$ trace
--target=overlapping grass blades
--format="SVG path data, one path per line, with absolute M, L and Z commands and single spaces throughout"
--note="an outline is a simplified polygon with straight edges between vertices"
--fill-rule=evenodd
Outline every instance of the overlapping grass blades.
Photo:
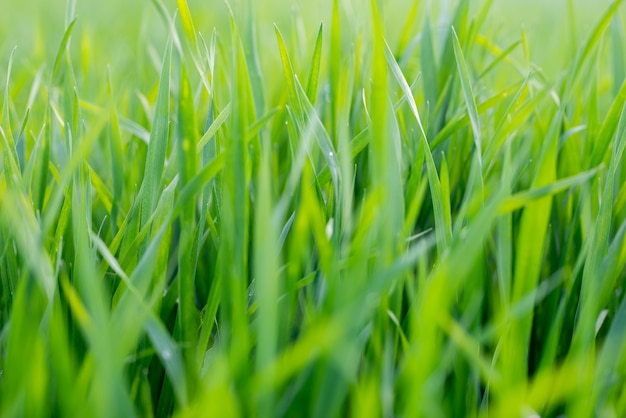
M 531 40 L 548 35 L 533 27 L 503 38 L 495 1 L 457 1 L 449 11 L 416 0 L 396 10 L 384 1 L 331 1 L 315 4 L 329 19 L 319 23 L 304 2 L 276 19 L 251 0 L 224 5 L 153 1 L 142 16 L 122 16 L 101 34 L 88 30 L 93 17 L 75 18 L 83 3 L 71 0 L 65 10 L 63 26 L 40 41 L 45 53 L 0 44 L 3 87 L 0 133 L 0 416 L 280 416 L 625 416 L 626 260 L 626 92 L 621 1 L 614 0 L 589 31 L 577 29 L 576 1 L 568 2 L 570 21 L 550 34 L 573 49 L 562 62 L 554 53 L 555 75 L 535 64 Z M 101 65 L 107 45 L 126 38 L 138 24 L 143 28 L 131 58 Z

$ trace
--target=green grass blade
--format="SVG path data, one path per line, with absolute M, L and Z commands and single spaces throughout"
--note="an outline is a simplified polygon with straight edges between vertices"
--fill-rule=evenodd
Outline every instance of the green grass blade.
M 437 245 L 439 253 L 443 254 L 452 241 L 452 230 L 447 226 L 441 184 L 426 135 L 413 95 L 407 82 L 402 72 L 394 58 L 388 45 L 385 50 L 386 54 L 387 62 L 396 80 L 399 84 L 413 114 L 418 124 L 421 134 L 421 139 L 425 152 L 427 173 L 430 187 L 435 221 L 435 231 L 437 235 Z
M 121 136 L 118 115 L 114 104 L 110 110 L 109 133 L 109 141 L 110 163 L 111 175 L 113 182 L 113 205 L 111 211 L 111 226 L 112 234 L 115 235 L 117 230 L 117 221 L 119 210 L 123 203 L 124 189 L 123 146 Z M 111 101 L 113 95 L 110 71 L 108 76 L 109 86 L 109 94 Z
M 307 95 L 312 104 L 315 105 L 316 102 L 321 62 L 323 25 L 320 25 L 316 41 L 310 68 L 308 80 L 306 89 Z
M 195 27 L 192 18 L 188 3 L 186 0 L 177 0 L 178 11 L 184 31 L 185 37 L 194 51 L 197 49 L 198 45 Z
M 155 113 L 145 165 L 143 186 L 144 192 L 142 197 L 141 214 L 141 226 L 143 227 L 155 208 L 160 194 L 159 191 L 163 173 L 169 133 L 170 72 L 171 58 L 171 44 L 168 43 L 165 51 L 159 87 L 159 93 L 157 99 Z
M 196 247 L 196 199 L 189 199 L 185 204 L 180 216 L 181 234 L 179 244 L 178 261 L 179 265 L 178 280 L 178 320 L 181 344 L 184 348 L 182 352 L 185 365 L 187 380 L 187 387 L 192 395 L 194 392 L 196 383 L 195 378 L 197 368 L 195 348 L 194 344 L 198 337 L 199 321 L 200 317 L 195 305 L 196 294 L 195 287 L 196 257 L 198 253 Z M 197 127 L 191 87 L 184 65 L 181 65 L 178 112 L 178 136 L 177 140 L 180 183 L 183 188 L 193 179 L 197 170 L 196 152 L 197 134 Z
M 468 69 L 458 37 L 454 28 L 452 30 L 454 51 L 462 89 L 469 116 L 473 134 L 475 147 L 480 167 L 482 171 L 482 138 L 480 118 L 478 112 Z

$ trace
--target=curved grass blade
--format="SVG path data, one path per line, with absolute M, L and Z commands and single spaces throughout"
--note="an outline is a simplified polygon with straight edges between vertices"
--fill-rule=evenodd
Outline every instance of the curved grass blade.
M 386 45 L 385 51 L 388 64 L 406 99 L 420 129 L 422 142 L 425 152 L 426 165 L 432 200 L 435 220 L 435 230 L 437 237 L 437 246 L 439 254 L 442 255 L 450 244 L 452 240 L 452 230 L 447 224 L 440 181 L 430 147 L 417 107 L 416 103 L 410 88 L 389 47 Z

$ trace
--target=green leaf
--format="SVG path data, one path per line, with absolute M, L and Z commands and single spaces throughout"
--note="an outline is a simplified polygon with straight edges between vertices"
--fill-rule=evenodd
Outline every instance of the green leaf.
M 425 152 L 427 174 L 429 182 L 435 220 L 435 230 L 437 237 L 437 242 L 438 252 L 442 255 L 450 244 L 452 240 L 452 231 L 447 224 L 443 200 L 442 190 L 440 181 L 435 164 L 422 122 L 419 114 L 415 100 L 408 84 L 389 47 L 387 45 L 385 50 L 386 54 L 387 62 L 407 101 L 420 129 L 421 135 L 421 139 Z
M 110 163 L 111 175 L 113 182 L 113 204 L 111 210 L 111 224 L 113 236 L 117 229 L 117 220 L 119 209 L 122 205 L 124 193 L 124 178 L 123 155 L 123 148 L 117 111 L 115 105 L 112 103 L 110 113 L 109 128 L 109 143 Z M 113 101 L 113 92 L 110 68 L 108 74 L 110 100 Z
M 197 49 L 197 42 L 196 31 L 193 22 L 190 10 L 188 4 L 186 0 L 177 0 L 177 5 L 179 14 L 183 28 L 184 33 L 187 40 L 192 48 Z
M 155 208 L 159 198 L 160 192 L 160 187 L 164 170 L 164 165 L 168 142 L 169 132 L 170 73 L 171 57 L 171 43 L 168 42 L 165 51 L 154 118 L 148 148 L 144 172 L 144 178 L 142 186 L 144 190 L 142 197 L 141 214 L 141 226 L 143 227 Z
M 475 146 L 480 168 L 482 169 L 482 155 L 481 126 L 479 114 L 477 109 L 476 102 L 472 87 L 468 69 L 458 37 L 453 27 L 452 29 L 454 50 L 463 93 L 469 116 L 473 134 Z
M 61 63 L 66 51 L 76 20 L 77 19 L 73 19 L 69 24 L 66 29 L 60 45 L 56 55 L 51 75 L 51 84 L 53 84 L 56 80 Z
M 307 95 L 312 104 L 315 105 L 316 102 L 319 77 L 321 63 L 322 41 L 322 35 L 323 25 L 320 25 L 316 41 L 310 68 L 306 91 L 307 91 Z

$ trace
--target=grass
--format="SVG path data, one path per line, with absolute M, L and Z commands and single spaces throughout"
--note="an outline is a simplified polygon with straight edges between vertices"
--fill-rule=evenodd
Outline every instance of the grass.
M 555 26 L 502 26 L 506 1 L 460 1 L 440 7 L 417 1 L 393 9 L 388 2 L 329 1 L 281 12 L 278 1 L 267 11 L 251 0 L 215 5 L 155 0 L 142 11 L 112 2 L 101 17 L 76 15 L 88 2 L 69 0 L 65 8 L 48 5 L 51 20 L 26 31 L 25 6 L 8 6 L 15 19 L 2 25 L 0 152 L 0 416 L 189 417 L 395 416 L 626 417 L 626 163 L 626 95 L 622 1 L 615 0 L 601 10 L 569 1 L 554 9 L 542 9 Z M 107 12 L 115 18 L 103 26 Z

